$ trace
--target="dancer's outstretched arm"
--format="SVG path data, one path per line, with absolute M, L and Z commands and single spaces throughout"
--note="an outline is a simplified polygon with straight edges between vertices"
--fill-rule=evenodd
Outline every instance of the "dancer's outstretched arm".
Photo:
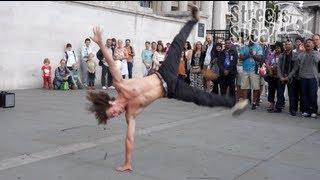
M 94 27 L 93 30 L 94 35 L 93 37 L 89 37 L 96 43 L 97 43 L 101 50 L 105 59 L 109 66 L 109 69 L 111 73 L 113 78 L 113 82 L 118 83 L 116 82 L 121 82 L 123 79 L 121 75 L 120 70 L 121 69 L 117 68 L 116 64 L 111 54 L 109 54 L 109 53 L 103 42 L 102 35 L 102 30 L 98 27 Z

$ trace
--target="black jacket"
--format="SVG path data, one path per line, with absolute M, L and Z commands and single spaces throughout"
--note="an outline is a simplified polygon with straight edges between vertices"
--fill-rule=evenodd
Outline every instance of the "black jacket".
M 236 75 L 237 73 L 238 54 L 236 50 L 232 48 L 231 47 L 228 51 L 230 56 L 230 66 L 227 68 L 225 68 L 224 63 L 224 61 L 226 57 L 227 50 L 225 49 L 223 50 L 221 55 L 218 59 L 218 64 L 220 71 L 221 76 L 223 73 L 224 75 L 224 70 L 228 70 L 230 75 Z
M 200 63 L 199 61 L 200 65 L 200 68 L 203 69 L 203 66 L 206 53 L 204 52 L 202 52 L 200 56 Z M 194 50 L 192 55 L 191 62 L 191 66 L 195 66 L 194 55 L 195 57 L 195 52 Z
M 285 53 L 285 52 L 280 55 L 279 60 L 277 72 L 278 73 L 278 77 L 281 78 L 289 75 L 289 74 L 292 70 L 294 66 L 293 56 L 294 56 L 293 52 L 292 51 L 288 54 Z
M 103 66 L 103 59 L 104 57 L 102 52 L 100 48 L 99 50 L 96 54 L 97 58 L 99 61 L 99 66 Z M 114 53 L 114 48 L 112 48 L 112 53 Z

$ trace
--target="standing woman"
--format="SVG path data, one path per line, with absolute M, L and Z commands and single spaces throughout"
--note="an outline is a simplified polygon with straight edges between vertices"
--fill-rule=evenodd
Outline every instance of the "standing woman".
M 153 68 L 154 70 L 158 70 L 164 60 L 166 54 L 164 50 L 163 44 L 159 43 L 157 46 L 157 48 L 155 52 L 153 54 Z
M 118 45 L 115 49 L 114 55 L 115 59 L 115 60 L 119 60 L 120 61 L 116 64 L 119 66 L 123 79 L 125 79 L 126 75 L 128 75 L 128 66 L 127 62 L 128 54 L 126 48 L 124 46 L 123 41 L 119 39 L 118 41 Z
M 191 45 L 189 41 L 186 41 L 184 48 L 186 60 L 185 66 L 186 74 L 187 76 L 185 80 L 186 80 L 186 83 L 190 85 L 190 67 L 191 63 L 192 53 L 193 52 L 192 49 Z
M 190 86 L 195 87 L 199 89 L 204 90 L 203 75 L 202 77 L 201 71 L 203 68 L 203 64 L 205 56 L 205 54 L 202 49 L 202 44 L 199 40 L 195 45 L 194 50 L 192 54 L 191 62 L 190 75 Z

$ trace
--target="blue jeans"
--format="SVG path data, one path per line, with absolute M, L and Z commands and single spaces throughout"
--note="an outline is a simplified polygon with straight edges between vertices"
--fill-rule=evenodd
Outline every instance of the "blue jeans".
M 133 62 L 129 62 L 127 63 L 128 65 L 128 74 L 130 80 L 132 78 L 132 76 Z
M 317 100 L 318 99 L 317 95 L 318 87 L 316 78 L 308 79 L 301 78 L 300 83 L 301 81 L 301 93 L 302 103 L 303 105 L 302 112 L 305 112 L 310 114 L 315 113 L 317 113 L 318 109 Z

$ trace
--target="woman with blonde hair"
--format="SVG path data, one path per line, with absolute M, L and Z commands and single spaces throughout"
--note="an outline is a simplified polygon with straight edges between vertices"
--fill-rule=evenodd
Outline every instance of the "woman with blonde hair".
M 190 86 L 203 90 L 204 89 L 203 78 L 201 72 L 203 68 L 203 64 L 205 56 L 205 53 L 203 53 L 202 48 L 202 43 L 199 41 L 195 43 L 194 49 L 192 53 L 191 61 L 190 76 Z

